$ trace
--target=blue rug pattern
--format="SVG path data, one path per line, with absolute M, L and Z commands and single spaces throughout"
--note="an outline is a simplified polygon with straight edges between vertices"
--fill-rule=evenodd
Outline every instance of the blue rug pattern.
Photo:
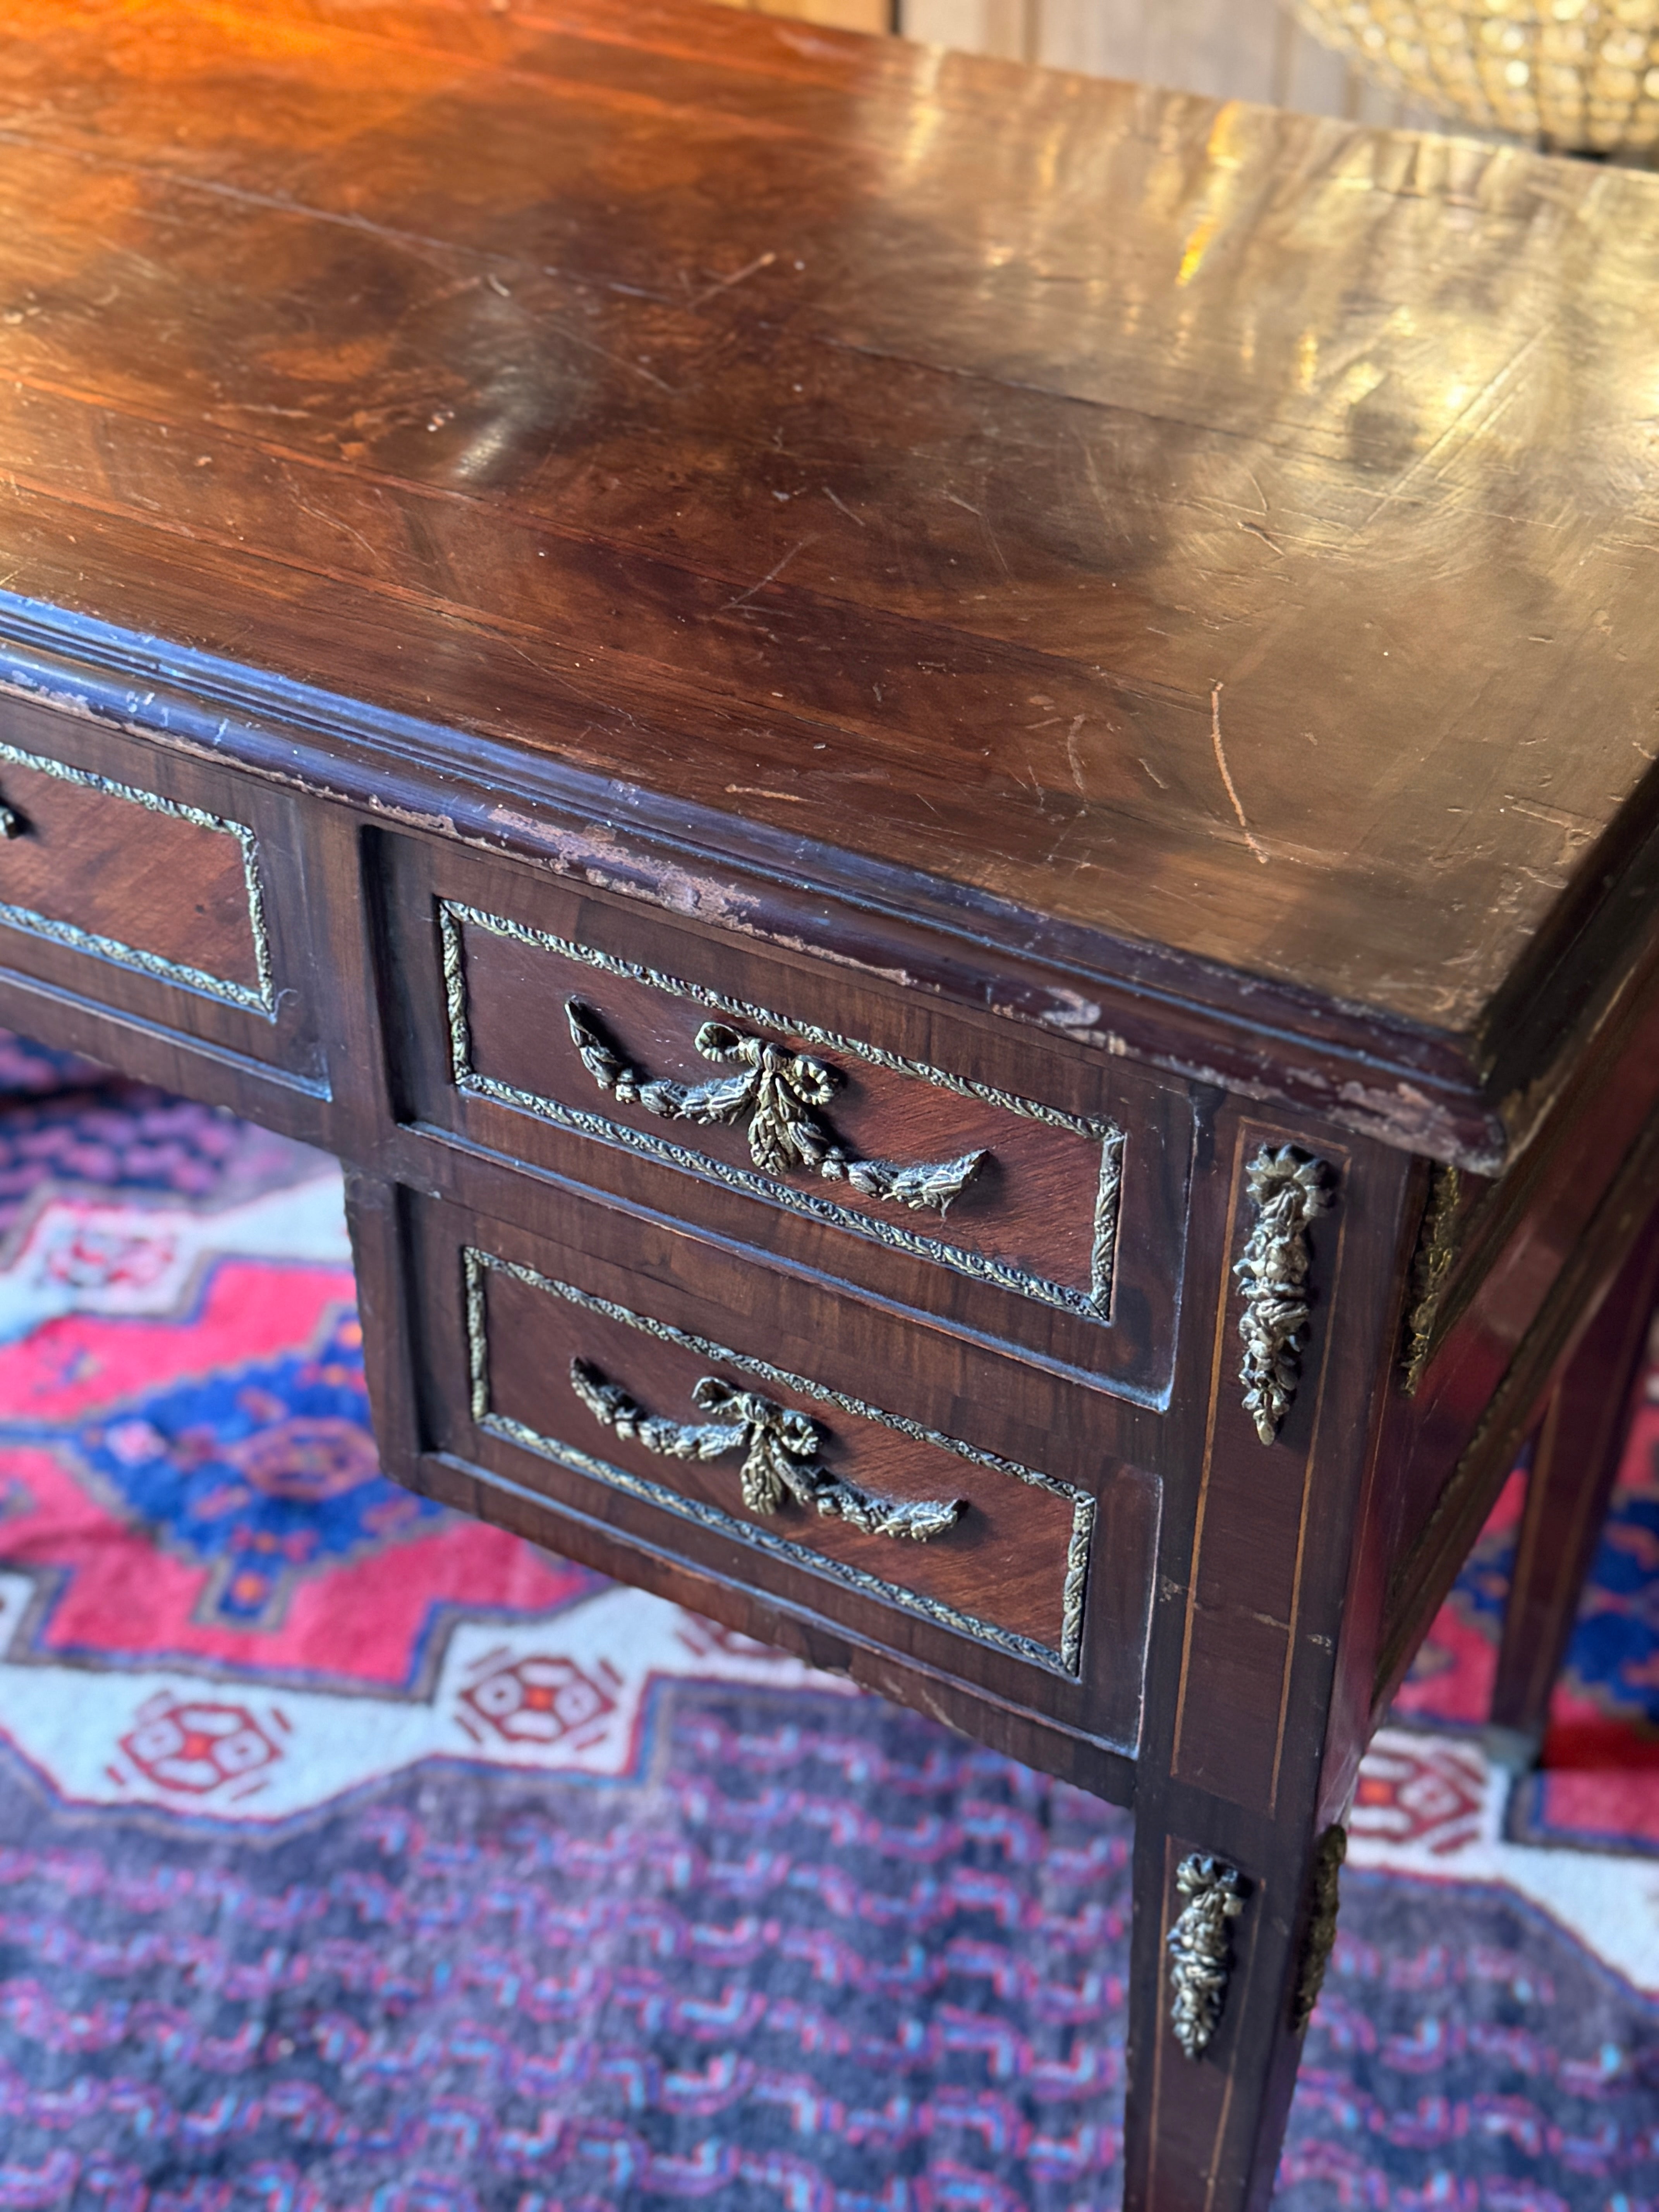
M 622 2212 L 696 2202 L 739 2212 L 1105 2212 L 1118 2202 L 1130 1825 L 1126 1816 L 874 1700 L 736 1692 L 688 1683 L 667 1690 L 654 1773 L 605 1789 L 451 1770 L 409 1778 L 274 1842 L 168 1832 L 131 1818 L 67 1819 L 11 1777 L 0 1790 L 0 2207 L 141 2212 Z M 1361 1875 L 1349 1882 L 1331 1987 L 1311 2032 L 1279 2192 L 1283 2212 L 1354 2207 L 1417 2212 L 1633 2212 L 1659 2194 L 1659 2021 L 1546 1920 L 1508 1897 Z
M 687 1674 L 657 1688 L 635 1761 L 615 1776 L 519 1770 L 465 1757 L 433 1759 L 266 1831 L 139 1806 L 66 1802 L 24 1759 L 0 1748 L 0 2212 L 649 2212 L 700 2203 L 726 2212 L 1112 2212 L 1120 2202 L 1130 1820 L 873 1697 L 735 1686 Z M 1350 1870 L 1330 1982 L 1310 2031 L 1276 2200 L 1283 2212 L 1651 2212 L 1659 2207 L 1659 2009 L 1511 1890 Z M 114 1486 L 159 1545 L 225 1559 L 216 1601 L 260 1620 L 282 1602 L 285 1559 L 350 1553 L 375 1532 L 352 1517 L 403 1499 L 361 1464 L 361 1352 L 351 1316 L 338 1312 L 302 1358 L 270 1362 L 206 1412 L 161 1388 L 128 1432 L 82 1439 L 87 1483 Z M 223 1201 L 292 1171 L 281 1146 L 222 1117 L 131 1085 L 92 1088 L 23 1099 L 0 1117 L 0 1221 L 53 1182 Z

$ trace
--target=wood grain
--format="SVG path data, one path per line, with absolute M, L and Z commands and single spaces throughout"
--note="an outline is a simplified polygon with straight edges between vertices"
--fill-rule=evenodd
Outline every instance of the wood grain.
M 836 1089 L 816 1118 L 853 1158 L 908 1165 L 980 1154 L 984 1164 L 946 1213 L 893 1206 L 840 1181 L 831 1184 L 795 1170 L 765 1176 L 800 1201 L 828 1202 L 876 1237 L 887 1229 L 943 1247 L 963 1268 L 983 1259 L 1032 1284 L 1031 1293 L 1091 1304 L 1084 1318 L 1110 1325 L 1110 1281 L 1116 1270 L 1115 1196 L 1127 1132 L 1103 1121 L 1103 1136 L 1059 1125 L 830 1047 L 790 1025 L 787 1012 L 781 1025 L 715 1014 L 735 1034 L 764 1037 L 830 1070 Z M 755 1177 L 746 1113 L 725 1124 L 669 1124 L 644 1108 L 601 1092 L 582 1062 L 565 1024 L 564 1008 L 574 1000 L 633 1067 L 649 1078 L 702 1085 L 733 1072 L 703 1057 L 696 1042 L 711 1012 L 695 1000 L 510 937 L 500 930 L 465 921 L 456 926 L 465 965 L 465 1006 L 472 1066 L 480 1079 L 546 1101 L 548 1109 L 607 1119 L 641 1144 L 654 1140 L 747 1182 Z M 1096 1254 L 1103 1176 L 1110 1194 L 1110 1228 Z M 590 927 L 584 947 L 603 949 Z
M 1574 947 L 1650 831 L 1648 580 L 1622 394 L 1646 362 L 1640 270 L 1655 180 L 1171 98 L 1077 78 L 1009 80 L 997 64 L 835 40 L 732 13 L 655 11 L 653 44 L 565 6 L 544 29 L 459 7 L 309 4 L 281 39 L 256 9 L 155 11 L 23 0 L 0 54 L 12 123 L 0 160 L 12 325 L 4 326 L 11 586 L 128 623 L 228 644 L 255 629 L 264 663 L 839 846 L 1124 939 L 1373 1010 L 1382 1032 L 1437 1034 L 1494 1103 L 1537 1085 L 1559 1048 L 1559 1022 L 1521 1069 L 1494 1065 L 1510 1007 L 1576 1004 Z M 60 574 L 65 534 L 98 551 Z M 1162 130 L 1181 150 L 1165 191 Z
M 143 803 L 160 795 L 80 772 L 56 773 L 9 738 L 8 716 L 0 709 L 0 794 L 19 827 L 0 848 L 0 903 L 21 914 L 37 915 L 42 933 L 55 927 L 125 946 L 132 955 L 200 972 L 208 985 L 227 985 L 249 997 L 263 999 L 270 992 L 258 957 L 264 927 L 258 885 L 234 828 Z
M 493 1267 L 484 1267 L 482 1335 L 490 1386 L 485 1421 L 511 1430 L 550 1457 L 605 1462 L 646 1485 L 721 1516 L 737 1543 L 751 1532 L 949 1606 L 962 1614 L 1059 1656 L 1074 1501 L 855 1414 L 694 1348 L 660 1341 L 634 1323 L 566 1303 L 555 1292 Z M 867 1495 L 909 1502 L 963 1503 L 967 1508 L 957 1526 L 922 1544 L 866 1533 L 787 1503 L 771 1517 L 745 1513 L 738 1481 L 742 1453 L 707 1465 L 662 1457 L 605 1428 L 576 1400 L 568 1375 L 574 1359 L 586 1361 L 652 1414 L 678 1423 L 708 1422 L 693 1401 L 696 1383 L 709 1375 L 811 1418 L 821 1434 L 818 1464 Z M 761 1355 L 775 1365 L 780 1346 L 763 1335 Z
M 718 1577 L 708 1600 L 720 1613 L 738 1586 L 769 1593 L 872 1644 L 1053 1716 L 1120 1752 L 1133 1751 L 1160 1494 L 1151 1477 L 1092 1447 L 1065 1420 L 1047 1433 L 1020 1418 L 1022 1390 L 999 1389 L 1008 1363 L 969 1355 L 949 1387 L 935 1341 L 908 1333 L 836 1291 L 773 1272 L 653 1223 L 566 1194 L 538 1235 L 457 1208 L 417 1208 L 407 1271 L 415 1287 L 427 1446 L 542 1501 L 541 1540 L 560 1545 L 570 1516 Z M 712 1373 L 806 1413 L 822 1425 L 825 1465 L 873 1493 L 969 1503 L 956 1528 L 924 1543 L 898 1541 L 788 1508 L 765 1526 L 742 1510 L 735 1461 L 701 1467 L 655 1455 L 607 1430 L 578 1401 L 568 1378 L 572 1358 L 586 1359 L 654 1414 L 690 1421 L 696 1382 Z M 1063 1632 L 1073 1534 L 1091 1526 L 1086 1597 L 1075 1655 Z M 687 1516 L 637 1486 L 647 1483 L 715 1511 Z M 632 1489 L 583 1468 L 583 1454 L 637 1479 Z M 467 1249 L 487 1256 L 473 1265 L 474 1305 L 467 1308 Z
M 748 7 L 764 14 L 858 33 L 879 33 L 894 29 L 892 0 L 721 0 L 721 4 L 740 8 Z
M 0 683 L 6 740 L 251 829 L 271 932 L 270 1014 L 25 929 L 0 929 L 0 1017 L 331 1146 L 347 1164 L 378 1440 L 388 1471 L 416 1488 L 791 1648 L 1136 1811 L 1124 2201 L 1130 2212 L 1266 2212 L 1299 2046 L 1290 2009 L 1318 1836 L 1343 1814 L 1369 1730 L 1528 1428 L 1659 1198 L 1659 869 L 1648 287 L 1659 180 L 1048 72 L 684 0 L 15 0 L 0 32 Z M 986 1143 L 1005 1172 L 959 1213 L 962 1243 L 1079 1281 L 1079 1138 L 994 1093 L 1126 1132 L 1112 1316 L 1105 1324 L 732 1182 L 741 1138 L 672 1158 L 576 1121 L 562 997 L 589 976 L 592 996 L 648 1073 L 691 1073 L 701 998 L 846 1063 L 845 1133 L 884 1158 Z M 896 1496 L 970 1501 L 949 1537 L 917 1546 L 801 1512 L 782 1547 L 744 1528 L 732 1467 L 653 1455 L 598 1422 L 569 1390 L 577 1355 L 669 1419 L 722 1364 L 822 1423 L 826 1463 Z M 245 973 L 220 831 L 129 859 L 103 799 L 53 827 L 33 893 Z M 1296 1390 L 1265 1443 L 1242 1399 L 1239 1281 L 1258 1146 L 1294 1145 L 1326 1162 L 1336 1206 L 1315 1225 Z M 1164 2010 L 1172 1869 L 1190 1849 L 1227 1857 L 1249 1899 L 1213 2054 L 1185 2073 Z M 1473 1177 L 1418 1392 L 1399 1359 L 1433 1161 Z M 1079 1496 L 1096 1506 L 1079 1645 L 1066 1649 L 1064 1591 Z M 471 1037 L 458 1058 L 444 979 L 443 902 L 476 909 L 456 939 Z
M 97 1033 L 100 1015 L 126 1023 L 131 1042 L 113 1055 L 125 1064 L 135 1051 L 169 1080 L 191 1066 L 174 1056 L 177 1039 L 189 1038 L 234 1065 L 326 1091 L 314 992 L 301 984 L 309 956 L 302 836 L 292 796 L 234 779 L 221 767 L 160 753 L 80 715 L 68 716 L 12 696 L 0 699 L 0 799 L 15 815 L 18 834 L 0 841 L 0 960 L 21 997 L 9 1013 L 29 1032 L 28 983 L 49 985 L 82 1005 L 77 1048 L 106 1056 Z M 295 1109 L 314 1137 L 316 1118 L 297 1104 Z M 226 1084 L 225 1103 L 240 1096 L 234 1074 Z M 272 1104 L 279 1122 L 289 1109 Z
M 1152 1403 L 1168 1396 L 1185 1268 L 1185 1216 L 1198 1126 L 1210 1094 L 1067 1045 L 935 1006 L 923 992 L 751 943 L 729 931 L 672 923 L 647 906 L 398 840 L 384 854 L 389 964 L 402 1007 L 397 1084 L 400 1116 L 726 1234 L 775 1259 L 824 1272 L 941 1324 Z M 755 1170 L 744 1121 L 726 1127 L 666 1121 L 601 1092 L 578 1057 L 563 1009 L 573 994 L 649 1073 L 696 1079 L 718 1073 L 696 1050 L 696 1035 L 719 1000 L 751 1012 L 726 1018 L 742 1030 L 793 1041 L 831 1066 L 838 1081 L 823 1121 L 861 1157 L 915 1162 L 984 1150 L 987 1162 L 945 1216 L 864 1199 L 846 1182 Z

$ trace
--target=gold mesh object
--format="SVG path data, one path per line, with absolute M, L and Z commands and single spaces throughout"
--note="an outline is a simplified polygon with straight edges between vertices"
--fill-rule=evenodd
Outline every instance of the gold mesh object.
M 1468 124 L 1540 140 L 1561 150 L 1632 152 L 1659 147 L 1659 0 L 1293 0 L 1297 13 L 1323 43 L 1352 53 L 1368 76 L 1401 88 Z

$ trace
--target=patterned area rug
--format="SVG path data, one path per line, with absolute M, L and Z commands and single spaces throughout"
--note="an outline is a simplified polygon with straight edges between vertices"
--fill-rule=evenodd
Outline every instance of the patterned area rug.
M 1516 1790 L 1507 1812 L 1507 1832 L 1516 1839 L 1659 1855 L 1659 1337 L 1656 1331 L 1654 1355 L 1639 1389 L 1621 1470 L 1560 1683 L 1553 1698 L 1541 1771 Z M 1486 1710 L 1524 1497 L 1524 1474 L 1511 1480 L 1398 1701 L 1401 1716 L 1465 1731 L 1477 1727 Z
M 1118 2202 L 1129 1825 L 1126 1816 L 739 1638 L 407 1496 L 374 1462 L 334 1165 L 212 1112 L 0 1042 L 0 2207 L 161 2212 L 617 2212 L 701 2200 L 732 2212 L 1104 2212 Z M 1644 2212 L 1659 2199 L 1659 1871 L 1546 1783 L 1516 1823 L 1467 1729 L 1502 1587 L 1501 1514 L 1363 1779 L 1335 1963 L 1310 2036 L 1280 2181 L 1282 2206 Z M 1557 1736 L 1581 1757 L 1624 1755 L 1657 1695 L 1643 1601 L 1654 1508 L 1635 1471 L 1619 1505 Z

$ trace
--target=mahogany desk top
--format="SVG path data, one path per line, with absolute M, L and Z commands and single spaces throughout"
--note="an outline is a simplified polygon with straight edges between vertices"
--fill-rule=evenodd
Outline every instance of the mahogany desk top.
M 1659 189 L 1648 176 L 1069 77 L 679 5 L 252 4 L 13 0 L 0 58 L 6 492 L 0 560 L 9 590 L 493 741 L 459 757 L 490 765 L 522 814 L 572 792 L 698 850 L 874 896 L 1079 976 L 1039 1018 L 1322 1108 L 1390 1141 L 1492 1165 L 1606 975 L 1600 931 L 1626 900 L 1659 811 L 1652 322 Z M 367 732 L 340 775 L 380 773 Z
M 1162 2212 L 1261 2204 L 1334 1892 L 1334 1845 L 1362 1746 L 1539 1405 L 1575 1358 L 1659 1188 L 1659 372 L 1652 341 L 1659 178 L 1030 70 L 659 0 L 9 0 L 0 50 L 0 1019 L 287 1128 L 347 1160 L 381 1449 L 400 1478 L 833 1664 L 1138 1808 L 1138 1911 L 1127 2193 Z M 1212 1913 L 1195 1954 L 1171 2001 L 1164 1932 L 1186 1899 Z

